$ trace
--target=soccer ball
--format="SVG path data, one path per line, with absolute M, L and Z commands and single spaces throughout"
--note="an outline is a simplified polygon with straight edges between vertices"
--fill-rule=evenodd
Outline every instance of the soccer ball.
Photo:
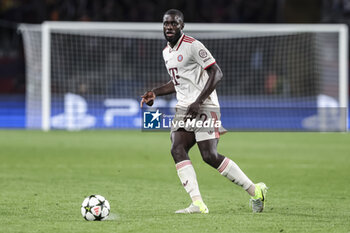
M 110 205 L 108 201 L 103 196 L 99 195 L 91 195 L 83 200 L 81 207 L 81 213 L 85 220 L 90 221 L 100 221 L 105 220 L 108 218 L 110 211 Z

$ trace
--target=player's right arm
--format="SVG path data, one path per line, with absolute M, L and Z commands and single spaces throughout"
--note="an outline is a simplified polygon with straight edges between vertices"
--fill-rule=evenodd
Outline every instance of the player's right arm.
M 143 105 L 143 103 L 145 103 L 150 106 L 154 105 L 153 104 L 153 100 L 157 97 L 155 96 L 159 96 L 171 94 L 176 92 L 174 85 L 175 84 L 171 81 L 169 81 L 169 82 L 159 87 L 155 88 L 150 91 L 148 91 L 143 95 L 140 97 L 142 98 L 140 104 L 141 108 Z

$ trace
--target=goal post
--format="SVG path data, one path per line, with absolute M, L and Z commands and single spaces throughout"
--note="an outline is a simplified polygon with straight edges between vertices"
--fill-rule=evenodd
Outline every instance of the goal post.
M 42 61 L 42 87 L 41 91 L 42 97 L 42 130 L 46 131 L 50 130 L 51 108 L 51 45 L 50 47 L 51 39 L 51 29 L 50 24 L 46 23 L 42 23 Z
M 346 131 L 348 127 L 348 30 L 346 25 L 314 24 L 213 24 L 187 23 L 183 32 L 203 42 L 213 54 L 224 73 L 224 79 L 217 89 L 227 127 L 234 130 L 305 130 L 328 131 Z M 162 60 L 161 51 L 166 44 L 160 23 L 116 23 L 94 22 L 45 22 L 40 26 L 23 24 L 19 27 L 23 35 L 26 56 L 27 88 L 27 128 L 39 128 L 46 131 L 55 128 L 74 130 L 89 128 L 137 128 L 141 126 L 140 111 L 135 104 L 142 91 L 168 81 L 167 73 Z M 156 106 L 171 108 L 174 104 L 174 99 L 165 98 L 155 102 Z M 276 115 L 276 112 L 282 116 L 279 123 L 272 117 L 263 118 L 268 114 Z M 37 60 L 34 65 L 33 59 Z

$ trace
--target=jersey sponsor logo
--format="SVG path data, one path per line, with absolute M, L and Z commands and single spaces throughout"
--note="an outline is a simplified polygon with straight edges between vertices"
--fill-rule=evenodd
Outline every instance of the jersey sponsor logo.
M 180 54 L 177 58 L 177 59 L 180 63 L 183 59 L 183 56 Z
M 175 67 L 173 68 L 169 68 L 169 73 L 171 73 L 172 80 L 175 86 L 180 84 L 178 82 L 177 79 L 181 78 L 176 74 L 178 73 L 178 69 Z
M 204 49 L 200 49 L 202 50 L 199 50 L 199 56 L 202 58 L 206 58 L 207 57 L 207 53 Z

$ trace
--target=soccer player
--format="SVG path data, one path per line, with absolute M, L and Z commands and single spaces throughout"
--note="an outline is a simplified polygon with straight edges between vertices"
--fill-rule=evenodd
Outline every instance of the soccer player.
M 144 94 L 140 103 L 141 107 L 145 104 L 152 105 L 155 97 L 175 93 L 178 101 L 174 121 L 198 119 L 219 121 L 220 117 L 220 108 L 215 88 L 223 75 L 220 68 L 211 54 L 205 46 L 199 41 L 183 33 L 184 23 L 184 16 L 179 10 L 171 9 L 166 12 L 163 17 L 163 30 L 165 38 L 168 42 L 163 51 L 163 56 L 167 70 L 171 78 L 169 82 Z M 254 184 L 232 160 L 222 155 L 217 152 L 217 146 L 219 137 L 225 130 L 221 127 L 215 127 L 204 130 L 200 128 L 184 126 L 180 127 L 173 124 L 171 130 L 171 143 L 172 141 L 171 153 L 176 165 L 177 173 L 183 186 L 192 199 L 191 205 L 187 208 L 176 211 L 175 213 L 208 213 L 209 211 L 202 199 L 199 189 L 195 171 L 189 158 L 188 153 L 192 146 L 197 143 L 202 157 L 205 162 L 217 170 L 231 181 L 246 190 L 251 197 L 251 203 L 253 212 L 263 212 L 267 188 L 264 183 Z

